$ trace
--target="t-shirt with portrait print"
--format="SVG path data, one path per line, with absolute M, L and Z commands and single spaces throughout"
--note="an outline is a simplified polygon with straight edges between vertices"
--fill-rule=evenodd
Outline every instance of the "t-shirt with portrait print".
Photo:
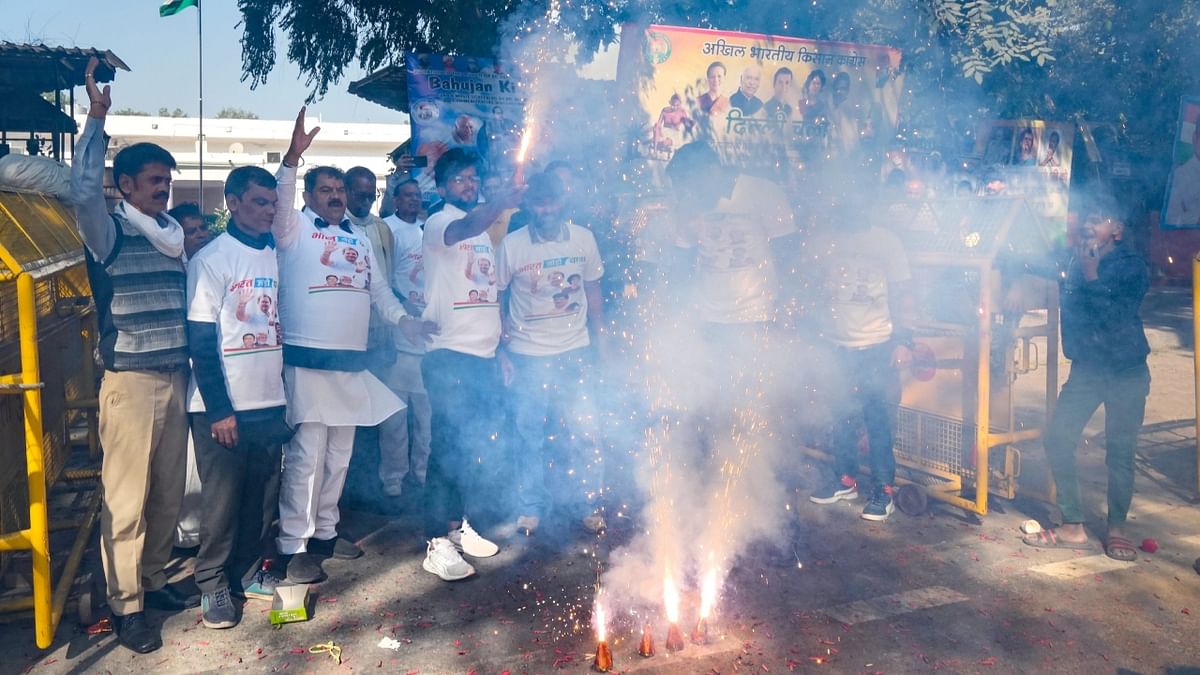
M 188 261 L 188 321 L 217 324 L 220 360 L 231 403 L 236 411 L 249 411 L 286 405 L 282 379 L 282 353 L 280 324 L 277 311 L 278 271 L 275 249 L 268 247 L 258 250 L 241 242 L 224 232 Z M 205 412 L 205 406 L 193 375 L 189 389 L 188 412 Z
M 422 256 L 424 265 L 426 306 L 422 318 L 437 324 L 439 329 L 428 344 L 428 350 L 447 349 L 486 358 L 494 357 L 500 334 L 500 317 L 495 257 L 491 241 L 486 232 L 448 246 L 445 242 L 445 233 L 450 224 L 466 216 L 466 212 L 448 203 L 442 210 L 427 219 L 423 236 Z
M 284 342 L 289 345 L 322 349 L 362 351 L 366 349 L 371 302 L 372 264 L 374 253 L 370 239 L 363 230 L 344 218 L 341 225 L 319 226 L 317 216 L 307 207 L 297 217 L 297 237 L 287 246 L 279 249 L 280 286 L 280 311 L 285 327 Z
M 423 221 L 405 222 L 394 214 L 384 218 L 392 233 L 394 242 L 392 287 L 395 292 L 406 303 L 406 307 L 412 314 L 420 316 L 426 306 L 425 289 L 425 273 L 423 257 Z M 425 352 L 424 345 L 415 345 L 406 338 L 401 331 L 397 330 L 395 342 L 397 349 L 410 353 L 420 354 Z
M 588 229 L 568 223 L 564 239 L 554 241 L 536 240 L 530 225 L 511 233 L 502 241 L 497 257 L 500 290 L 510 289 L 509 299 L 510 341 L 507 347 L 514 353 L 531 356 L 549 356 L 588 346 L 587 313 L 588 306 L 583 284 L 599 281 L 604 271 L 595 238 Z
M 811 252 L 816 258 L 813 262 L 822 272 L 825 295 L 824 310 L 821 315 L 821 333 L 837 345 L 857 349 L 885 343 L 891 338 L 893 329 L 890 305 L 890 291 L 897 284 L 911 281 L 911 271 L 902 242 L 893 232 L 875 225 L 856 231 L 841 231 L 815 237 L 811 243 Z
M 775 317 L 776 280 L 770 239 L 793 233 L 795 228 L 792 210 L 782 190 L 773 181 L 742 175 L 737 178 L 730 196 L 720 198 L 715 208 L 680 226 L 677 242 L 679 246 L 697 249 L 697 274 L 694 299 L 701 320 L 717 323 L 743 323 L 769 321 Z

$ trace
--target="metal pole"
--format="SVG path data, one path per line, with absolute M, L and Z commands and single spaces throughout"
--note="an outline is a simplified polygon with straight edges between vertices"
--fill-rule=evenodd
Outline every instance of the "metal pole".
M 198 203 L 201 214 L 205 215 L 204 202 L 204 180 L 203 176 L 205 139 L 203 128 L 204 111 L 203 104 L 203 62 L 202 7 L 204 3 L 196 2 L 197 14 L 198 42 L 198 57 L 199 109 L 199 142 L 198 146 L 199 164 L 199 192 Z
M 17 276 L 18 313 L 21 371 L 21 384 L 31 387 L 23 392 L 26 457 L 29 505 L 29 535 L 33 572 L 33 603 L 35 618 L 35 640 L 39 648 L 48 648 L 53 640 L 52 598 L 46 477 L 44 467 L 43 429 L 41 398 L 39 357 L 37 339 L 37 308 L 33 278 L 26 272 Z
M 1195 409 L 1196 413 L 1195 424 L 1197 433 L 1196 442 L 1196 486 L 1195 495 L 1200 498 L 1200 359 L 1196 354 L 1196 340 L 1200 333 L 1200 252 L 1193 258 L 1192 273 L 1192 289 L 1193 295 L 1192 299 L 1193 321 L 1193 352 L 1195 387 Z

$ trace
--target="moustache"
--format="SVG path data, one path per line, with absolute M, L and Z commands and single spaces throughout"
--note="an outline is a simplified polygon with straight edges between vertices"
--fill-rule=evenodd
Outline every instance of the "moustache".
M 157 192 L 153 194 L 154 199 L 159 200 L 165 200 L 169 198 L 169 192 L 165 191 Z
M 328 202 L 326 206 L 333 207 L 343 207 L 344 205 L 342 201 L 335 199 Z

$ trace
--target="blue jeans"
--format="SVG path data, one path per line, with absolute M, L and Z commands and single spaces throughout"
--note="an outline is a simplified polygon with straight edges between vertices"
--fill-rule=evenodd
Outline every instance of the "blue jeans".
M 833 436 L 834 474 L 838 477 L 843 475 L 856 476 L 858 469 L 858 434 L 860 419 L 867 430 L 869 449 L 869 467 L 874 488 L 891 485 L 895 482 L 896 466 L 893 447 L 895 408 L 899 400 L 899 376 L 892 364 L 893 344 L 889 342 L 860 349 L 838 348 L 836 352 L 844 382 L 850 389 L 841 410 L 836 411 L 836 425 Z
M 590 385 L 591 358 L 587 347 L 552 356 L 539 357 L 510 354 L 515 370 L 511 401 L 515 441 L 513 449 L 518 479 L 518 509 L 520 515 L 542 517 L 551 503 L 558 502 L 573 517 L 582 517 L 590 512 L 589 502 L 602 487 L 603 478 L 599 452 L 597 411 Z

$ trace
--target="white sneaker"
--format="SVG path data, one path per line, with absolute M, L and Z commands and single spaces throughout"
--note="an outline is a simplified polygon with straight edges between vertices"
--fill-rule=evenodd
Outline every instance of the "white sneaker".
M 606 529 L 606 521 L 603 515 L 598 512 L 596 512 L 582 519 L 582 524 L 584 529 L 593 534 L 597 534 Z
M 447 537 L 459 551 L 476 558 L 490 557 L 496 555 L 499 550 L 498 545 L 484 538 L 472 528 L 464 516 L 460 528 L 449 532 Z
M 445 538 L 434 538 L 428 542 L 427 555 L 422 565 L 425 570 L 438 576 L 445 581 L 454 581 L 463 579 L 475 574 L 474 568 L 462 558 L 452 542 Z
M 527 536 L 531 535 L 536 531 L 540 524 L 540 519 L 536 516 L 519 516 L 516 522 L 517 531 L 523 530 Z

